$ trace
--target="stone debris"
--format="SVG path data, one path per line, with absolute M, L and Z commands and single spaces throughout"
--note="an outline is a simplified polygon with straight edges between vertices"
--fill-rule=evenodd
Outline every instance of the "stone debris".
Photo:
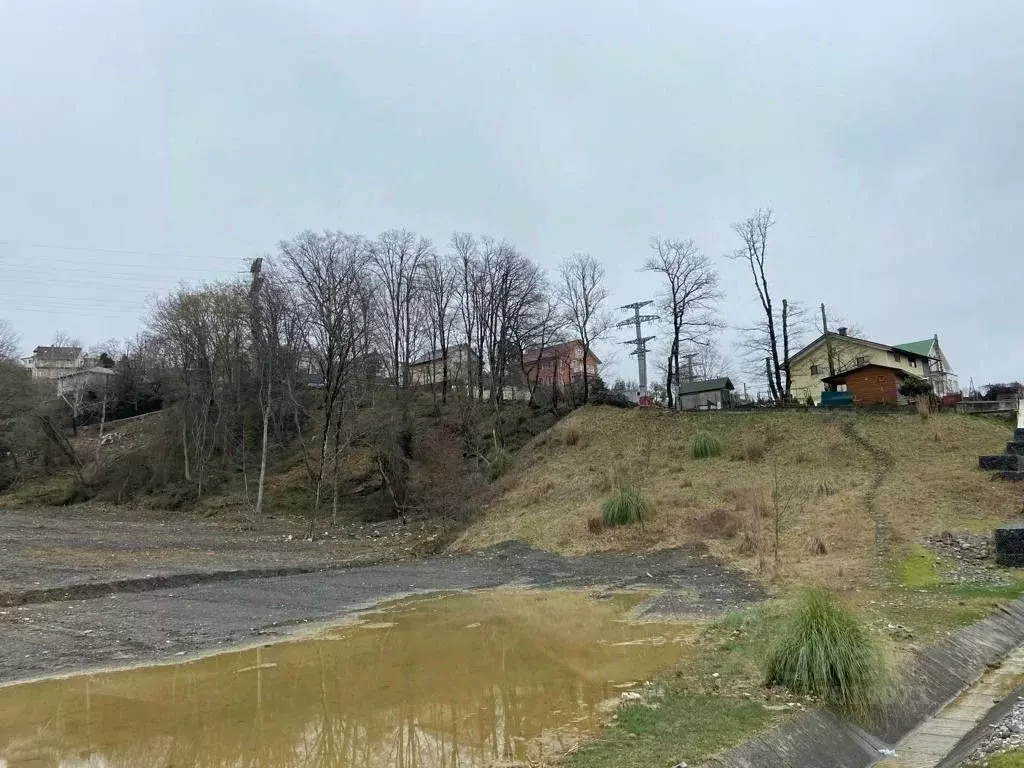
M 988 766 L 988 758 L 998 753 L 1024 747 L 1024 698 L 1018 696 L 1018 701 L 1008 715 L 998 722 L 992 724 L 989 728 L 989 732 L 981 742 L 965 765 L 970 766 Z
M 996 585 L 1008 585 L 1012 581 L 1008 575 L 994 567 L 995 546 L 991 535 L 962 532 L 945 531 L 937 535 L 923 537 L 923 544 L 942 560 L 940 564 L 944 581 L 948 583 L 972 583 Z

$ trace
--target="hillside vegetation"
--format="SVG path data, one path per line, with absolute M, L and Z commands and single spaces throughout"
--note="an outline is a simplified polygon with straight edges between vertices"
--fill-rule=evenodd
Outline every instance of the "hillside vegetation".
M 1008 439 L 1006 423 L 952 414 L 936 414 L 924 420 L 915 415 L 796 412 L 732 412 L 704 414 L 585 407 L 527 444 L 500 483 L 499 493 L 457 543 L 460 548 L 474 548 L 513 538 L 562 553 L 652 549 L 682 545 L 702 547 L 736 565 L 777 579 L 842 587 L 875 576 L 912 548 L 921 536 L 951 530 L 987 530 L 1000 521 L 1014 517 L 1021 509 L 1021 488 L 994 480 L 977 469 L 977 456 L 997 449 Z M 640 487 L 652 510 L 642 525 L 601 526 L 601 503 L 622 486 Z M 693 459 L 691 448 L 697 432 L 709 432 L 721 441 L 721 455 Z

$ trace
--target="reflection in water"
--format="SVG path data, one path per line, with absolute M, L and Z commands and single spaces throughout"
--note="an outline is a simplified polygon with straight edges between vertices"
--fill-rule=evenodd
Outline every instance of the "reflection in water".
M 283 643 L 168 666 L 150 667 L 0 688 L 0 766 L 70 768 L 224 766 L 342 766 L 346 768 L 461 768 L 561 754 L 600 725 L 603 703 L 619 694 L 614 684 L 641 679 L 680 657 L 679 627 L 652 624 L 632 625 L 620 619 L 641 597 L 627 594 L 602 602 L 576 592 L 495 592 L 398 602 L 372 616 L 367 624 L 333 630 L 311 639 Z

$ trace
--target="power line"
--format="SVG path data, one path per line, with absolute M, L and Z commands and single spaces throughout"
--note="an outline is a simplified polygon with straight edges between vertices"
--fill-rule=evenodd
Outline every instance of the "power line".
M 14 247 L 82 252 L 105 253 L 127 255 L 144 255 L 164 258 L 171 257 L 189 259 L 213 259 L 237 261 L 247 257 L 215 256 L 177 253 L 179 252 L 137 250 L 99 247 L 74 246 L 55 244 L 34 243 L 6 240 L 0 240 L 0 245 L 4 245 Z

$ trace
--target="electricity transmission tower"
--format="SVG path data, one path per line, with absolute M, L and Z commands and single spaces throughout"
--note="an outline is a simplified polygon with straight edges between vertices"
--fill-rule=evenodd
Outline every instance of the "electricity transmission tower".
M 698 356 L 698 353 L 687 353 L 680 356 L 686 359 L 686 372 L 687 370 L 686 379 L 687 383 L 695 381 L 695 377 L 693 363 L 693 359 Z M 676 371 L 677 387 L 678 387 L 681 374 L 680 371 Z
M 635 326 L 636 338 L 622 343 L 635 345 L 636 349 L 629 354 L 637 356 L 638 366 L 638 383 L 641 395 L 647 395 L 647 381 L 646 358 L 647 351 L 646 342 L 655 338 L 655 336 L 643 336 L 641 324 L 645 322 L 649 322 L 659 319 L 657 315 L 640 315 L 640 309 L 653 303 L 652 300 L 634 303 L 620 307 L 623 311 L 631 309 L 635 312 L 633 317 L 622 321 L 616 324 L 617 328 Z

